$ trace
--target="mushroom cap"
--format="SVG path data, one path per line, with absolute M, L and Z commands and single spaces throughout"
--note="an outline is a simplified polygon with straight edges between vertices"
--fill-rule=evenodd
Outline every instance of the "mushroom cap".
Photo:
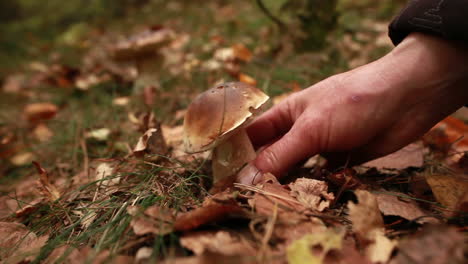
M 257 88 L 242 82 L 230 82 L 214 86 L 197 96 L 188 107 L 184 120 L 184 145 L 186 153 L 193 153 L 205 151 L 215 147 L 219 143 L 229 136 L 232 131 L 241 126 L 251 117 L 255 114 L 256 110 L 260 108 L 269 98 L 267 95 Z
M 145 55 L 156 51 L 160 47 L 165 45 L 172 40 L 174 36 L 174 32 L 169 29 L 163 28 L 161 29 L 150 29 L 139 33 L 129 38 L 119 42 L 116 44 L 112 51 L 112 55 L 115 59 L 120 60 L 126 60 Z

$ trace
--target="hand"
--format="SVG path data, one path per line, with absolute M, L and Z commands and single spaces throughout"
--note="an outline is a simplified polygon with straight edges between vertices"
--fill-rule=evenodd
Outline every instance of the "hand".
M 262 115 L 248 127 L 248 133 L 256 147 L 264 147 L 252 164 L 262 172 L 270 172 L 279 177 L 295 164 L 319 153 L 324 154 L 335 164 L 349 161 L 351 165 L 367 161 L 394 152 L 420 137 L 437 122 L 468 102 L 468 52 L 465 47 L 434 37 L 416 33 L 409 36 L 391 52 L 381 59 L 351 71 L 334 76 L 292 95 Z

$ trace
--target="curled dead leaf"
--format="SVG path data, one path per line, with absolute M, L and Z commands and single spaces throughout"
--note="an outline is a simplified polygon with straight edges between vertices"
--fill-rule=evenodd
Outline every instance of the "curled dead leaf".
M 32 162 L 36 169 L 39 174 L 39 180 L 41 188 L 41 192 L 43 196 L 45 196 L 48 200 L 53 202 L 54 201 L 58 200 L 60 198 L 60 194 L 59 190 L 54 186 L 56 185 L 51 184 L 49 180 L 49 175 L 45 169 L 41 167 L 41 165 L 37 162 L 34 161 Z
M 333 201 L 334 197 L 333 193 L 328 193 L 328 186 L 326 182 L 313 179 L 303 178 L 299 178 L 293 183 L 289 184 L 291 191 L 291 196 L 294 197 L 307 208 L 316 210 L 320 212 L 329 207 L 331 201 Z
M 133 150 L 134 155 L 140 157 L 146 153 L 157 154 L 164 155 L 167 151 L 167 147 L 164 138 L 162 134 L 161 129 L 153 128 L 149 128 L 139 139 L 136 145 Z

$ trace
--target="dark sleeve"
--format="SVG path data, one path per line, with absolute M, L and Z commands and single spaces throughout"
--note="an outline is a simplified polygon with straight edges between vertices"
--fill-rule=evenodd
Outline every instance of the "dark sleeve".
M 468 45 L 468 0 L 412 0 L 391 23 L 389 27 L 389 35 L 393 43 L 397 45 L 408 35 L 412 32 L 420 32 L 439 36 L 446 39 L 462 41 Z

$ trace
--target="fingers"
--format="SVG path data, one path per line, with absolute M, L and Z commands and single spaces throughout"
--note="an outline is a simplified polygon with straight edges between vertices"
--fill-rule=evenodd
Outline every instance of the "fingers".
M 295 120 L 295 113 L 296 106 L 297 102 L 295 102 L 294 98 L 290 97 L 283 102 L 275 106 L 263 114 L 247 127 L 247 132 L 251 140 L 253 145 L 256 147 L 262 146 L 283 135 L 291 128 Z
M 259 153 L 253 164 L 262 172 L 269 172 L 279 177 L 289 168 L 305 158 L 313 155 L 318 152 L 317 137 L 318 134 L 306 128 L 311 127 L 311 122 L 304 126 L 304 123 L 297 121 L 290 131 L 277 141 Z

